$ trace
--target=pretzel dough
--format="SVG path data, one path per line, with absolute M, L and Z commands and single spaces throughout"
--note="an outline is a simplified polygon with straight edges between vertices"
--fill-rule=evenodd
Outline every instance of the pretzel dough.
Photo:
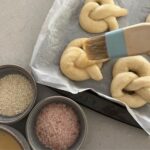
M 117 63 L 114 65 L 113 72 L 113 77 L 114 77 L 118 74 L 124 72 L 130 72 L 128 71 L 135 72 L 138 76 L 142 77 L 140 76 L 149 76 L 150 74 L 150 64 L 148 60 L 147 60 L 142 56 L 129 56 L 131 57 L 126 57 L 118 59 Z
M 90 60 L 88 59 L 84 50 L 83 49 L 83 44 L 86 39 L 87 41 L 87 38 L 83 38 L 74 40 L 71 43 L 70 42 L 64 51 L 61 57 L 60 64 L 61 71 L 62 71 L 64 75 L 66 75 L 69 79 L 77 81 L 81 81 L 91 79 L 89 78 L 96 80 L 102 80 L 103 77 L 101 72 L 100 69 L 102 66 L 102 62 L 98 60 L 99 61 Z
M 85 4 L 82 9 L 80 15 L 79 19 L 81 27 L 86 31 L 92 33 L 100 33 L 105 31 L 109 29 L 112 30 L 118 29 L 119 27 L 116 17 L 119 17 L 127 15 L 127 10 L 118 6 L 115 5 L 113 0 L 85 0 Z
M 129 107 L 136 108 L 140 107 L 146 104 L 146 103 L 150 103 L 150 64 L 144 57 L 140 56 L 132 56 L 130 57 L 120 58 L 116 63 L 114 66 L 113 71 L 113 79 L 111 85 L 111 91 L 112 97 L 113 97 L 127 104 Z

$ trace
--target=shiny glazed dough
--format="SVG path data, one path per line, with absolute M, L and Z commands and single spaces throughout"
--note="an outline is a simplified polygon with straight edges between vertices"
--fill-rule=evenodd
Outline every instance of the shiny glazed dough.
M 144 57 L 140 56 L 132 56 L 130 57 L 120 58 L 116 63 L 114 66 L 113 71 L 113 79 L 111 85 L 111 91 L 112 97 L 113 97 L 125 103 L 130 107 L 133 108 L 137 108 L 142 106 L 150 102 L 150 64 Z
M 72 40 L 74 41 L 70 42 L 64 51 L 61 57 L 60 64 L 60 68 L 63 74 L 69 78 L 70 79 L 76 81 L 81 81 L 90 79 L 97 80 L 102 80 L 103 78 L 102 74 L 100 70 L 100 69 L 102 66 L 102 62 L 100 61 L 92 61 L 87 58 L 86 54 L 83 49 L 83 44 L 86 39 L 87 41 L 87 38 L 79 38 L 81 39 Z
M 79 19 L 81 27 L 86 31 L 92 33 L 100 33 L 105 31 L 109 29 L 112 30 L 118 29 L 119 27 L 116 17 L 119 17 L 127 15 L 127 10 L 116 5 L 115 5 L 113 0 L 85 0 L 85 3 L 81 11 Z

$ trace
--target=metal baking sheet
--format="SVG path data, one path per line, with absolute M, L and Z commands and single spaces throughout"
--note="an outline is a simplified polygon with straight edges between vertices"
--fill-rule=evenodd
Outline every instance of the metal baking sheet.
M 138 124 L 128 112 L 124 107 L 118 104 L 112 103 L 114 102 L 109 101 L 102 97 L 100 97 L 94 93 L 90 91 L 86 91 L 78 94 L 72 94 L 68 92 L 63 91 L 38 84 L 38 90 L 37 103 L 47 97 L 52 96 L 56 96 L 60 95 L 62 96 L 66 96 L 72 99 L 82 105 L 94 110 L 107 116 L 117 120 L 128 124 L 139 128 L 141 127 Z M 27 117 L 24 118 L 24 119 L 12 125 L 12 127 L 16 128 L 18 130 L 25 136 L 27 134 L 25 133 L 26 123 Z
M 108 100 L 116 103 L 120 103 L 120 102 L 112 98 L 110 94 L 110 86 L 112 78 L 112 66 L 116 60 L 110 61 L 104 65 L 102 71 L 104 78 L 103 80 L 98 82 L 96 81 L 90 80 L 82 82 L 74 82 L 65 77 L 61 72 L 59 68 L 59 63 L 61 55 L 65 47 L 71 40 L 82 37 L 88 37 L 94 34 L 89 34 L 84 31 L 80 26 L 78 20 L 80 11 L 83 5 L 84 0 L 55 0 L 53 6 L 49 12 L 47 17 L 44 23 L 36 44 L 34 50 L 31 62 L 32 71 L 38 83 L 73 93 L 73 94 L 85 91 L 89 89 L 93 90 L 95 92 L 102 97 Z M 116 4 L 128 9 L 129 15 L 125 17 L 121 17 L 119 20 L 120 27 L 122 27 L 142 22 L 145 22 L 146 17 L 150 12 L 150 0 L 143 0 L 141 3 L 141 0 L 115 0 Z M 132 116 L 147 133 L 150 134 L 150 105 L 147 104 L 143 107 L 136 109 L 130 109 L 127 105 L 126 108 Z M 150 57 L 147 56 L 147 59 L 150 59 Z

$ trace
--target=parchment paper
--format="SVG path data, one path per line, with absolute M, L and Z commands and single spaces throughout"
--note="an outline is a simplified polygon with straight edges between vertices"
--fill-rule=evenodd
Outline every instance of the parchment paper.
M 104 65 L 102 71 L 104 78 L 102 81 L 97 81 L 89 80 L 81 82 L 74 82 L 65 77 L 60 71 L 59 66 L 60 57 L 65 47 L 71 40 L 82 37 L 86 37 L 93 36 L 93 34 L 89 34 L 84 31 L 80 26 L 78 20 L 80 11 L 83 5 L 84 0 L 55 0 L 53 6 L 49 12 L 47 17 L 44 23 L 36 44 L 34 50 L 31 62 L 32 71 L 38 83 L 74 93 L 81 92 L 88 89 L 91 89 L 100 95 L 110 100 L 115 102 L 120 103 L 120 102 L 110 97 L 110 85 L 112 78 L 111 74 L 113 65 L 116 60 L 110 61 Z M 119 21 L 120 27 L 122 27 L 142 22 L 145 22 L 146 17 L 150 12 L 150 0 L 115 0 L 116 4 L 128 9 L 129 15 L 125 17 L 118 19 Z M 127 105 L 126 107 L 129 112 L 145 131 L 150 135 L 150 105 L 148 104 L 143 107 L 136 109 L 130 109 Z M 150 60 L 149 56 L 146 58 Z

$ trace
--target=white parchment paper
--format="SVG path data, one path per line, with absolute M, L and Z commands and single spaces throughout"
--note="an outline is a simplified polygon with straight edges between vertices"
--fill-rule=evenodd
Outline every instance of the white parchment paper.
M 74 82 L 65 77 L 61 72 L 59 68 L 59 63 L 61 55 L 65 47 L 71 40 L 82 37 L 86 37 L 93 36 L 93 34 L 88 34 L 80 27 L 79 22 L 79 17 L 80 11 L 83 5 L 84 0 L 55 0 L 53 6 L 49 12 L 47 17 L 44 23 L 36 44 L 34 50 L 31 62 L 31 67 L 34 75 L 38 83 L 49 86 L 53 87 L 73 93 L 77 93 L 89 89 L 91 89 L 100 95 L 112 101 L 119 103 L 117 100 L 113 99 L 110 95 L 110 86 L 112 78 L 112 66 L 116 60 L 110 61 L 104 65 L 102 71 L 104 78 L 102 81 L 97 81 L 89 80 L 81 82 Z M 146 17 L 150 12 L 150 0 L 116 0 L 115 3 L 120 6 L 128 9 L 129 15 L 125 17 L 120 18 L 119 21 L 120 27 L 122 27 L 142 22 L 145 22 Z M 129 112 L 145 131 L 150 135 L 150 105 L 147 104 L 143 107 L 136 109 L 130 109 L 127 105 L 126 107 Z M 150 60 L 149 56 L 145 57 Z

